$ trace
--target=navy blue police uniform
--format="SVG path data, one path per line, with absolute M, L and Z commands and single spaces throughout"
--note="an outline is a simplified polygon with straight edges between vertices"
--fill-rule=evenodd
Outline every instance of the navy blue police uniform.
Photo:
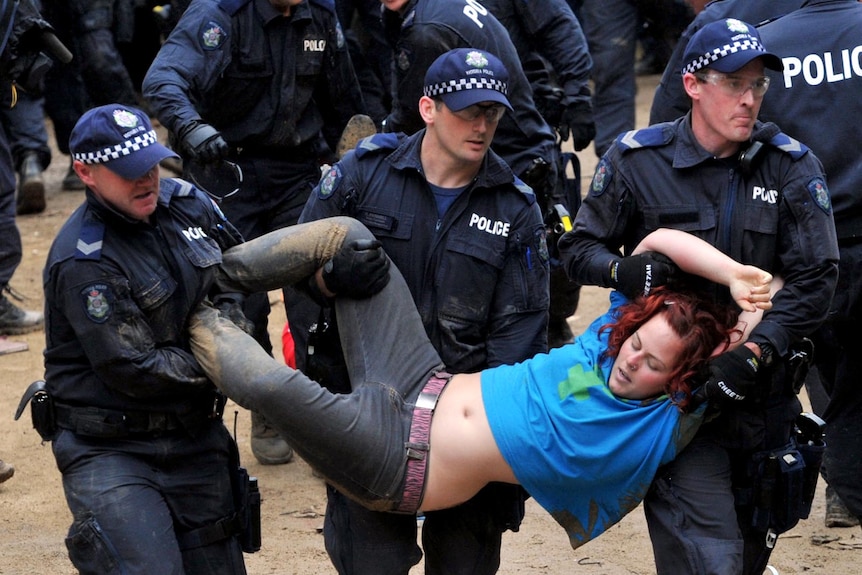
M 477 176 L 442 215 L 421 167 L 420 150 L 425 130 L 412 135 L 381 134 L 365 139 L 325 174 L 301 216 L 301 222 L 347 214 L 361 221 L 374 233 L 407 282 L 431 342 L 448 368 L 463 373 L 523 360 L 546 350 L 549 263 L 541 212 L 530 188 L 517 179 L 498 155 L 489 151 Z M 506 528 L 517 529 L 523 514 L 523 491 L 518 487 L 499 484 L 487 487 L 472 500 L 456 508 L 427 514 L 423 528 L 426 573 L 495 573 L 499 565 L 501 537 Z M 327 548 L 339 573 L 406 573 L 422 556 L 416 544 L 416 517 L 372 512 L 331 489 L 325 529 Z M 348 385 L 345 372 L 339 386 Z M 298 342 L 297 350 L 304 350 L 308 345 Z M 298 355 L 299 365 L 308 360 Z
M 529 180 L 527 174 L 537 158 L 544 160 L 556 172 L 554 136 L 551 129 L 539 113 L 533 100 L 531 88 L 522 68 L 518 53 L 503 25 L 482 5 L 470 0 L 410 0 L 404 8 L 403 15 L 385 9 L 383 19 L 387 35 L 394 51 L 394 71 L 392 111 L 387 119 L 386 131 L 414 133 L 423 128 L 424 124 L 418 110 L 418 102 L 422 94 L 425 74 L 432 62 L 443 53 L 456 48 L 475 48 L 488 51 L 499 58 L 509 72 L 508 96 L 514 111 L 507 112 L 500 121 L 492 145 L 493 150 L 507 162 L 514 173 L 536 189 L 536 182 Z
M 815 361 L 830 399 L 823 414 L 828 427 L 828 439 L 825 457 L 826 478 L 852 513 L 862 518 L 862 423 L 862 392 L 857 382 L 862 369 L 859 351 L 862 341 L 858 328 L 862 313 L 862 276 L 859 271 L 862 260 L 862 165 L 858 160 L 859 131 L 854 121 L 848 121 L 860 107 L 859 95 L 862 88 L 862 73 L 847 57 L 858 53 L 862 44 L 862 6 L 852 0 L 811 0 L 802 8 L 758 29 L 766 45 L 783 57 L 785 74 L 771 74 L 772 82 L 761 109 L 761 117 L 778 122 L 786 132 L 803 139 L 818 154 L 828 175 L 840 255 L 839 281 L 826 324 L 815 335 Z M 829 30 L 827 35 L 811 35 L 810 30 Z
M 508 31 L 486 7 L 472 0 L 410 0 L 400 14 L 384 9 L 384 27 L 394 50 L 394 73 L 392 110 L 386 124 L 386 131 L 413 133 L 425 126 L 417 108 L 422 93 L 424 76 L 431 63 L 441 54 L 451 49 L 470 47 L 488 51 L 499 58 L 509 72 L 508 96 L 514 111 L 508 111 L 499 122 L 491 148 L 509 165 L 515 174 L 533 188 L 539 200 L 543 214 L 551 228 L 559 220 L 555 205 L 559 204 L 572 214 L 576 211 L 580 197 L 568 197 L 558 184 L 560 158 L 554 132 L 537 109 L 529 81 L 524 73 L 518 51 L 510 38 Z M 551 308 L 553 317 L 562 322 L 576 310 L 578 297 L 577 286 L 568 285 L 564 271 L 558 264 L 553 235 L 551 244 L 552 274 Z M 555 346 L 566 342 L 554 341 Z
M 824 321 L 836 282 L 838 257 L 831 203 L 821 162 L 804 145 L 780 132 L 774 124 L 756 123 L 751 140 L 763 143 L 752 164 L 735 157 L 718 159 L 699 146 L 692 132 L 690 114 L 675 121 L 620 135 L 598 164 L 591 187 L 576 218 L 573 231 L 562 238 L 560 245 L 570 276 L 584 284 L 611 287 L 610 264 L 632 250 L 648 233 L 661 227 L 679 229 L 700 237 L 737 261 L 759 267 L 785 279 L 784 287 L 773 298 L 773 308 L 766 312 L 747 340 L 774 351 L 774 368 L 762 371 L 757 399 L 722 411 L 717 418 L 703 426 L 680 456 L 659 473 L 644 502 L 659 573 L 742 573 L 742 566 L 727 557 L 740 550 L 733 491 L 743 485 L 742 475 L 751 453 L 785 445 L 801 407 L 778 359 L 787 357 L 795 343 L 812 333 Z M 766 534 L 746 527 L 745 508 L 739 508 L 739 525 L 756 550 L 766 546 Z M 713 294 L 721 301 L 730 301 L 725 288 Z M 696 470 L 710 468 L 708 478 Z M 677 519 L 682 513 L 688 519 L 681 525 Z
M 286 17 L 266 0 L 193 0 L 156 57 L 143 83 L 144 95 L 160 122 L 177 138 L 202 124 L 210 124 L 227 143 L 226 159 L 240 167 L 242 175 L 238 193 L 222 198 L 220 206 L 246 239 L 252 239 L 270 231 L 294 224 L 319 176 L 320 161 L 330 161 L 340 135 L 351 117 L 365 110 L 332 0 L 308 0 L 292 7 L 290 17 Z M 268 352 L 272 349 L 267 329 L 268 300 L 264 293 L 247 298 L 245 312 L 255 325 L 255 338 Z M 193 163 L 180 142 L 179 151 L 189 165 Z M 194 179 L 205 188 L 212 183 Z
M 188 539 L 235 514 L 229 466 L 235 461 L 235 446 L 221 419 L 221 398 L 191 353 L 185 325 L 193 309 L 210 294 L 222 250 L 240 242 L 241 237 L 204 193 L 182 180 L 161 180 L 158 205 L 149 223 L 130 219 L 97 200 L 92 191 L 59 232 L 50 251 L 44 273 L 47 342 L 45 354 L 45 379 L 55 407 L 57 431 L 51 441 L 73 519 L 67 540 L 71 560 L 81 572 L 245 574 L 241 550 L 236 534 L 227 531 L 200 546 L 187 544 Z

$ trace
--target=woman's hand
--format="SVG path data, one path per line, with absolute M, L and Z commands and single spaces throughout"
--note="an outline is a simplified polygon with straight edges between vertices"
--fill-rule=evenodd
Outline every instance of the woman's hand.
M 771 297 L 771 283 L 774 277 L 769 273 L 752 265 L 740 265 L 734 271 L 728 283 L 731 295 L 742 310 L 750 312 L 772 309 Z

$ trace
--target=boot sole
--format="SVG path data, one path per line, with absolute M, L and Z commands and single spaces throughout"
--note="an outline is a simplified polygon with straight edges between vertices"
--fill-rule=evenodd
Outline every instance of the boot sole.
M 46 207 L 44 183 L 41 179 L 24 182 L 19 191 L 19 195 L 17 205 L 17 214 L 20 215 L 39 213 L 43 212 Z

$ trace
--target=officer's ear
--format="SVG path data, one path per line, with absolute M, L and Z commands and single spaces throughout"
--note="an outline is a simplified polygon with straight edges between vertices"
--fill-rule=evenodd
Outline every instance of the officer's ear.
M 442 101 L 435 100 L 427 96 L 422 96 L 419 101 L 419 112 L 426 125 L 434 123 L 435 115 L 441 110 L 443 105 Z
M 695 100 L 700 99 L 701 95 L 700 91 L 701 87 L 701 83 L 695 74 L 691 73 L 685 73 L 682 77 L 683 85 L 686 93 L 690 99 Z
M 88 165 L 78 160 L 74 160 L 72 166 L 77 175 L 86 186 L 92 188 L 94 183 L 93 172 L 96 168 L 97 165 Z

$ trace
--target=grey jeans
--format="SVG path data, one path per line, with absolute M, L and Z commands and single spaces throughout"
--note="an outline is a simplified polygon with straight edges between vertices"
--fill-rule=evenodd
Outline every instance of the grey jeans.
M 444 368 L 438 354 L 428 339 L 403 277 L 393 264 L 389 283 L 380 293 L 365 299 L 335 298 L 341 341 L 352 386 L 351 394 L 333 394 L 308 377 L 276 361 L 261 351 L 251 338 L 234 329 L 227 333 L 216 328 L 206 336 L 213 339 L 212 348 L 198 359 L 221 390 L 244 407 L 263 414 L 304 460 L 321 472 L 333 485 L 368 508 L 380 511 L 397 511 L 404 489 L 411 426 L 416 399 L 433 373 Z M 275 232 L 244 245 L 240 253 L 226 252 L 222 284 L 267 291 L 304 280 L 344 245 L 352 240 L 374 237 L 363 225 L 353 219 L 340 217 L 303 224 Z M 192 325 L 193 342 L 208 327 Z

